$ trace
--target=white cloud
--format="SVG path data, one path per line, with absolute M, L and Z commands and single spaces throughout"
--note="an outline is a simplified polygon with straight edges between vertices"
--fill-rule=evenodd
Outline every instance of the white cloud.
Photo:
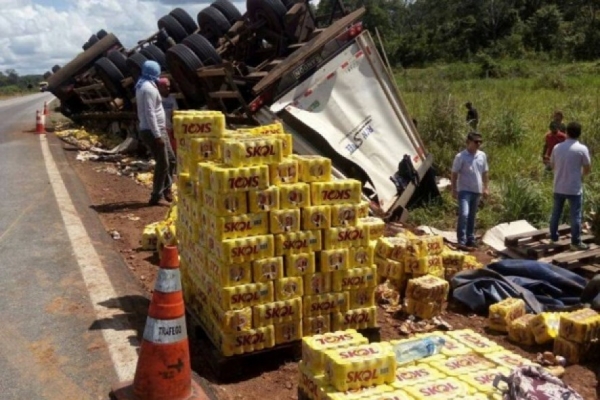
M 120 0 L 0 0 L 0 49 L 0 71 L 15 69 L 19 75 L 42 74 L 56 64 L 64 65 L 74 58 L 82 49 L 82 45 L 98 30 L 103 29 L 116 35 L 124 46 L 129 48 L 157 31 L 157 20 L 177 6 L 185 9 L 195 20 L 198 12 L 210 4 L 202 1 L 168 0 L 154 1 Z M 242 13 L 245 9 L 245 2 L 233 2 Z

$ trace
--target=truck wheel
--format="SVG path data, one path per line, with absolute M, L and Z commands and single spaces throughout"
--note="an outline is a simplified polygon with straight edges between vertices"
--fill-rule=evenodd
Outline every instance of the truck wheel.
M 82 48 L 85 52 L 86 51 L 91 47 L 90 43 L 86 41 L 82 46 Z
M 192 108 L 202 106 L 205 102 L 203 91 L 196 73 L 197 70 L 203 66 L 201 61 L 191 49 L 182 44 L 177 44 L 169 49 L 166 54 L 168 69 L 173 79 Z
M 204 66 L 215 65 L 222 63 L 222 59 L 213 46 L 205 37 L 199 34 L 192 34 L 185 39 L 182 43 L 186 46 L 191 49 L 200 60 Z
M 164 28 L 171 37 L 178 43 L 182 41 L 188 34 L 185 29 L 172 15 L 166 15 L 158 20 L 157 24 L 159 29 Z
M 231 27 L 231 25 L 223 14 L 217 9 L 213 7 L 206 7 L 198 13 L 197 18 L 200 29 L 200 33 L 209 40 L 210 43 L 214 46 L 218 43 L 218 39 L 222 37 Z
M 102 29 L 100 29 L 96 34 L 96 36 L 99 40 L 106 36 L 107 34 L 106 30 Z
M 139 53 L 134 53 L 127 59 L 126 63 L 131 75 L 135 81 L 140 77 L 142 69 L 144 62 L 148 60 L 143 54 Z
M 113 96 L 118 97 L 123 97 L 124 91 L 121 82 L 124 78 L 124 77 L 120 70 L 113 64 L 111 60 L 106 57 L 104 57 L 95 62 L 95 69 L 97 74 L 104 84 L 106 88 Z
M 250 19 L 256 22 L 262 20 L 264 21 L 270 30 L 277 32 L 283 32 L 284 22 L 284 17 L 287 12 L 286 6 L 279 0 L 247 0 L 247 8 Z
M 130 76 L 130 72 L 127 63 L 127 56 L 121 52 L 117 50 L 112 50 L 108 52 L 107 57 L 119 70 L 122 74 L 126 77 Z
M 99 38 L 94 34 L 92 34 L 88 40 L 90 47 L 97 43 L 99 40 Z
M 166 61 L 164 52 L 158 47 L 156 45 L 150 44 L 140 50 L 140 53 L 144 55 L 147 59 L 156 61 L 161 67 L 161 70 L 164 71 L 166 70 Z
M 235 6 L 235 5 L 228 0 L 216 0 L 210 5 L 220 11 L 232 26 L 236 22 L 242 18 L 242 14 L 240 12 Z
M 290 10 L 297 1 L 295 0 L 281 0 L 284 5 L 288 11 L 289 10 Z
M 174 8 L 169 14 L 178 21 L 188 34 L 194 33 L 198 28 L 197 24 L 191 16 L 184 10 L 180 8 Z
M 54 73 L 59 72 L 57 71 L 61 69 L 61 66 L 59 65 L 54 65 L 51 69 L 52 72 Z

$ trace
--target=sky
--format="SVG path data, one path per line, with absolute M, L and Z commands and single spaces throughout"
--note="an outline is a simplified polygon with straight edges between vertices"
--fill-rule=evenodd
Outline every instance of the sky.
M 4 72 L 9 69 L 15 69 L 20 76 L 32 74 L 43 74 L 57 64 L 62 66 L 70 61 L 82 50 L 82 46 L 92 34 L 101 29 L 114 34 L 126 48 L 132 48 L 138 41 L 148 37 L 157 31 L 157 20 L 177 6 L 185 9 L 195 20 L 199 11 L 210 5 L 211 1 L 205 0 L 195 1 L 175 0 L 0 0 L 0 71 Z M 245 12 L 245 1 L 234 3 L 241 13 Z

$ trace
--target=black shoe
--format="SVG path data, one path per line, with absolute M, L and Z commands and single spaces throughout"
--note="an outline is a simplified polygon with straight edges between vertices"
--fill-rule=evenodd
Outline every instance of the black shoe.
M 478 246 L 476 242 L 477 241 L 467 241 L 465 245 L 468 248 L 477 248 Z
M 160 197 L 158 196 L 152 195 L 148 203 L 150 206 L 154 206 L 159 204 L 160 200 Z
M 166 190 L 163 192 L 163 196 L 166 201 L 170 203 L 174 201 L 173 195 L 171 190 Z

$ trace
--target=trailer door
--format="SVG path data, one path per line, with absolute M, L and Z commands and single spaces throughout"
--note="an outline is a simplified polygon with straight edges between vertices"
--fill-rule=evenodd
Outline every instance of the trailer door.
M 369 176 L 374 185 L 379 198 L 381 207 L 386 210 L 391 206 L 396 196 L 396 188 L 389 178 L 395 173 L 404 154 L 410 154 L 416 169 L 422 165 L 425 151 L 405 108 L 393 79 L 383 63 L 368 31 L 364 31 L 335 57 L 318 69 L 315 73 L 288 92 L 271 105 L 271 111 L 277 113 L 284 110 L 303 124 L 307 125 L 324 138 L 338 154 L 360 166 Z

